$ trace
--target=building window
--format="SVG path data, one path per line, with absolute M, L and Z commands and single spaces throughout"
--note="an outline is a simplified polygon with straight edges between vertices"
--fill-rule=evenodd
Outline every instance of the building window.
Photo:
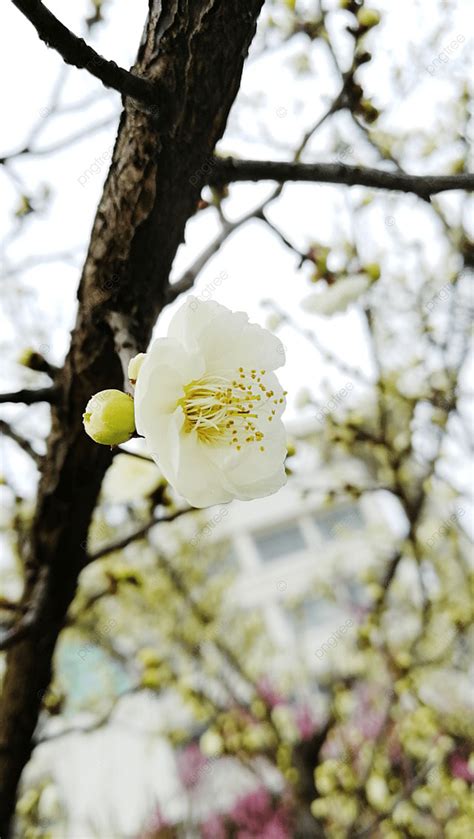
M 306 550 L 307 545 L 299 524 L 297 524 L 272 529 L 271 531 L 252 535 L 260 559 L 265 562 Z
M 289 603 L 285 604 L 285 613 L 291 627 L 295 635 L 327 625 L 336 620 L 339 613 L 337 604 L 323 597 L 311 597 L 311 594 L 308 599 L 303 599 L 299 603 L 293 604 Z
M 363 526 L 363 520 L 360 512 L 358 508 L 354 506 L 341 509 L 335 509 L 321 512 L 316 514 L 313 519 L 316 526 L 321 537 L 326 541 L 343 537 L 350 534 L 353 530 L 360 530 Z
M 308 627 L 313 627 L 322 625 L 334 618 L 336 611 L 335 605 L 329 601 L 321 598 L 322 599 L 312 599 L 306 600 L 303 604 L 303 614 L 304 624 Z

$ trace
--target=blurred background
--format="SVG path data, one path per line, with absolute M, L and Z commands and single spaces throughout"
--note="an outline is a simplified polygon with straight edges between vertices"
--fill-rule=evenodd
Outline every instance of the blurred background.
M 468 839 L 474 835 L 474 760 L 472 485 L 472 202 L 461 192 L 445 193 L 428 202 L 411 195 L 335 185 L 259 183 L 204 190 L 173 269 L 173 282 L 191 271 L 198 300 L 216 300 L 274 331 L 283 341 L 287 361 L 279 376 L 288 394 L 288 484 L 273 497 L 190 512 L 168 486 L 138 439 L 119 449 L 108 472 L 84 552 L 90 557 L 57 649 L 53 684 L 43 698 L 43 709 L 18 806 L 17 835 L 29 839 L 102 839 L 353 837 L 442 837 Z M 472 66 L 468 0 L 412 0 L 360 2 L 277 0 L 266 3 L 219 154 L 261 159 L 323 161 L 433 174 L 469 171 Z M 3 311 L 1 317 L 2 391 L 47 386 L 66 353 L 76 311 L 75 294 L 95 212 L 109 165 L 120 111 L 119 99 L 87 74 L 65 67 L 10 4 L 3 7 L 1 63 L 18 68 L 3 89 L 0 159 Z M 0 622 L 8 628 L 23 584 L 24 545 L 34 511 L 37 478 L 49 428 L 49 407 L 2 405 Z M 124 67 L 133 63 L 148 4 L 111 0 L 65 4 L 50 1 L 50 8 L 71 28 Z M 160 316 L 155 335 L 163 335 L 182 295 Z M 17 66 L 18 43 L 30 55 L 29 67 Z

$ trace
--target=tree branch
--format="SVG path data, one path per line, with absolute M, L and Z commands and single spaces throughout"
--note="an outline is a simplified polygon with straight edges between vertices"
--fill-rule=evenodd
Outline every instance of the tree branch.
M 12 612 L 16 612 L 20 611 L 20 607 L 17 602 L 13 602 L 1 596 L 0 597 L 0 611 L 2 610 Z
M 119 539 L 114 542 L 108 544 L 94 552 L 88 555 L 88 561 L 89 563 L 108 555 L 116 551 L 121 550 L 133 542 L 138 540 L 144 538 L 153 527 L 162 523 L 168 523 L 173 521 L 182 515 L 190 512 L 194 509 L 190 507 L 178 510 L 171 514 L 159 517 L 155 517 L 126 536 Z
M 3 420 L 0 420 L 0 432 L 12 440 L 24 451 L 31 457 L 38 466 L 42 463 L 42 457 L 33 447 L 30 442 L 15 432 L 7 422 Z
M 111 88 L 156 111 L 157 102 L 156 87 L 151 81 L 136 75 L 120 67 L 113 61 L 109 61 L 100 55 L 81 38 L 77 37 L 54 16 L 44 5 L 40 0 L 12 0 L 13 4 L 20 10 L 35 28 L 41 40 L 56 50 L 66 63 L 81 69 L 86 69 L 106 86 Z
M 32 147 L 28 144 L 15 151 L 6 154 L 0 157 L 0 164 L 4 165 L 17 158 L 28 155 L 31 156 L 48 156 L 80 142 L 82 140 L 90 137 L 93 133 L 101 131 L 113 124 L 118 119 L 118 115 L 111 115 L 99 121 L 53 143 L 51 145 L 38 148 Z
M 201 254 L 196 259 L 193 263 L 183 274 L 180 279 L 168 287 L 167 292 L 167 301 L 170 302 L 193 287 L 195 281 L 200 273 L 213 256 L 217 254 L 220 249 L 227 240 L 231 234 L 252 217 L 253 212 L 228 225 L 223 226 L 221 230 L 215 238 Z
M 267 207 L 282 194 L 283 186 L 283 181 L 257 207 L 244 214 L 234 222 L 230 222 L 223 217 L 222 208 L 219 203 L 217 208 L 222 222 L 221 230 L 215 238 L 195 261 L 174 284 L 167 288 L 167 297 L 168 303 L 177 298 L 180 294 L 190 290 L 199 274 L 209 261 L 220 249 L 234 231 L 253 219 L 263 220 L 284 242 L 288 247 L 297 252 L 302 265 L 304 258 L 268 219 L 264 212 Z M 348 84 L 348 79 L 346 79 L 339 93 L 331 104 L 313 126 L 304 135 L 294 155 L 294 161 L 288 165 L 297 165 L 300 156 L 315 133 L 329 117 L 341 109 L 344 95 Z M 237 162 L 232 158 L 223 158 L 215 156 L 212 161 L 214 166 L 228 161 Z M 213 180 L 208 179 L 209 186 L 214 184 Z
M 88 726 L 72 725 L 45 736 L 40 736 L 35 739 L 35 745 L 55 740 L 75 734 L 86 734 L 95 732 L 109 723 L 117 707 L 123 698 L 145 690 L 145 688 L 139 684 L 129 687 L 113 698 L 111 705 L 107 711 Z
M 14 392 L 0 394 L 0 403 L 21 403 L 29 405 L 44 402 L 52 403 L 55 401 L 56 393 L 56 389 L 52 387 L 46 387 L 34 390 L 24 389 Z
M 294 245 L 289 240 L 286 236 L 267 216 L 263 210 L 261 212 L 255 214 L 255 218 L 263 221 L 266 225 L 294 255 L 298 256 L 298 267 L 301 267 L 306 260 L 310 259 L 309 255 L 302 252 Z
M 441 192 L 451 190 L 474 190 L 474 174 L 466 174 L 431 176 L 415 175 L 399 172 L 393 172 L 357 166 L 350 166 L 339 163 L 310 163 L 275 161 L 241 160 L 230 157 L 224 158 L 217 157 L 208 178 L 208 183 L 215 186 L 233 182 L 271 180 L 281 183 L 290 182 L 310 182 L 331 183 L 352 186 L 357 185 L 415 194 L 424 199 Z
M 146 462 L 150 464 L 155 462 L 153 460 L 150 456 L 138 452 L 126 449 L 121 446 L 115 447 L 113 452 L 114 456 L 120 454 L 125 455 L 139 459 Z
M 6 650 L 19 642 L 26 637 L 37 623 L 41 614 L 41 610 L 45 600 L 48 575 L 49 569 L 44 567 L 39 574 L 32 592 L 30 600 L 30 606 L 28 610 L 16 623 L 0 636 L 0 650 Z
M 183 274 L 180 279 L 168 287 L 167 292 L 167 303 L 175 299 L 181 294 L 190 290 L 193 286 L 195 281 L 200 273 L 213 256 L 217 253 L 227 240 L 234 232 L 245 224 L 253 219 L 262 219 L 267 222 L 265 217 L 262 215 L 265 208 L 280 195 L 282 187 L 278 186 L 269 197 L 265 198 L 257 207 L 249 211 L 233 222 L 225 221 L 220 231 L 215 238 L 202 253 L 198 256 L 194 262 Z
M 25 367 L 36 372 L 46 373 L 54 382 L 54 380 L 60 370 L 53 365 L 40 353 L 33 350 L 19 362 Z
M 299 334 L 309 341 L 316 350 L 328 363 L 333 365 L 341 372 L 349 376 L 350 379 L 356 380 L 366 386 L 372 384 L 371 379 L 366 376 L 362 371 L 350 365 L 334 354 L 324 345 L 320 341 L 317 335 L 312 330 L 302 327 L 293 320 L 288 313 L 281 309 L 272 301 L 272 308 L 279 316 L 283 322 L 290 326 Z

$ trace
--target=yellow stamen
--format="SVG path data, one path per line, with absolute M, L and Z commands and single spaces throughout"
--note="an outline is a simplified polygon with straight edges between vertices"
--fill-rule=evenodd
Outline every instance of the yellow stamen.
M 255 410 L 259 407 L 261 411 L 264 403 L 257 407 L 256 402 L 261 402 L 261 395 L 256 388 L 273 397 L 273 391 L 268 391 L 260 381 L 255 382 L 256 370 L 247 371 L 241 367 L 236 371 L 238 378 L 230 380 L 224 377 L 208 375 L 192 381 L 183 388 L 184 393 L 178 403 L 182 408 L 185 416 L 184 429 L 186 433 L 196 431 L 201 442 L 208 444 L 227 445 L 235 447 L 237 451 L 241 451 L 243 444 L 261 443 L 265 434 L 257 428 L 256 421 L 264 418 Z M 260 445 L 259 450 L 264 452 L 264 447 Z M 266 372 L 260 371 L 262 375 Z

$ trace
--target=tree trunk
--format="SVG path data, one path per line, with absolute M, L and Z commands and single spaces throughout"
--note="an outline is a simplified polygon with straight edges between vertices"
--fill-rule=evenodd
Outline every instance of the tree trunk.
M 27 568 L 23 605 L 37 605 L 35 620 L 27 635 L 9 649 L 0 712 L 0 837 L 10 837 L 18 783 L 30 755 L 42 697 L 50 681 L 55 646 L 86 558 L 84 545 L 103 476 L 111 460 L 110 451 L 91 442 L 82 429 L 82 412 L 90 395 L 106 387 L 123 387 L 123 376 L 110 323 L 112 311 L 126 316 L 132 344 L 145 351 L 156 319 L 165 301 L 170 269 L 188 218 L 193 214 L 199 194 L 199 169 L 210 160 L 215 144 L 225 129 L 227 117 L 239 86 L 243 62 L 255 30 L 256 22 L 263 0 L 149 0 L 150 11 L 134 71 L 156 83 L 160 102 L 157 114 L 147 113 L 126 100 L 120 123 L 112 162 L 96 216 L 79 290 L 79 308 L 70 350 L 58 380 L 59 396 L 52 410 L 52 427 L 40 485 Z

